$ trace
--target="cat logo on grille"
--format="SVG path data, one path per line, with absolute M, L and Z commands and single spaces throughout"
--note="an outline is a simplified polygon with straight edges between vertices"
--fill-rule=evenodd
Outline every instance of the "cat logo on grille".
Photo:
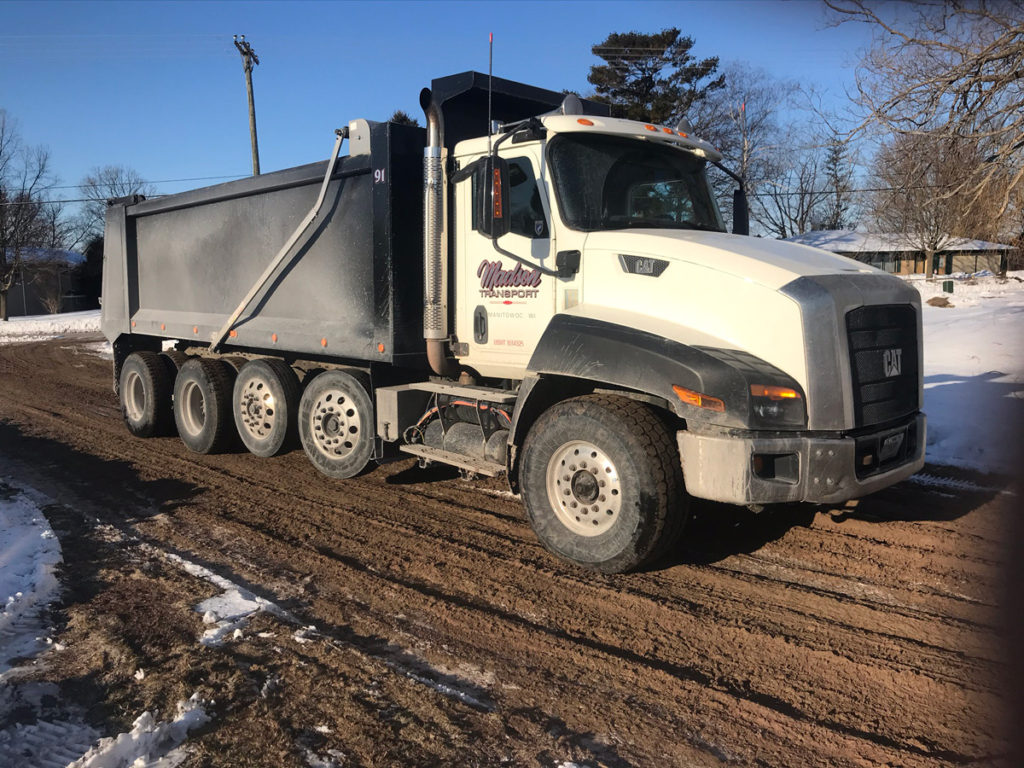
M 883 350 L 883 365 L 886 377 L 893 377 L 901 375 L 902 369 L 902 349 L 898 348 Z

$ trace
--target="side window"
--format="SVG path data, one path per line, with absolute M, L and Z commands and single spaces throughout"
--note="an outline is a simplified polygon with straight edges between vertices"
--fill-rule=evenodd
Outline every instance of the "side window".
M 545 238 L 549 236 L 548 229 L 538 186 L 531 162 L 526 156 L 508 159 L 509 166 L 510 206 L 511 222 L 510 231 L 528 238 Z

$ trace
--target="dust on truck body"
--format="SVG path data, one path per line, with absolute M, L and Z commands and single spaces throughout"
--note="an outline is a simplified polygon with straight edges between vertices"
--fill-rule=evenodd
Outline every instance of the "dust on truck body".
M 375 461 L 406 457 L 452 465 L 471 475 L 503 475 L 522 498 L 534 531 L 549 551 L 581 565 L 608 572 L 627 571 L 662 555 L 683 529 L 689 496 L 739 504 L 845 501 L 888 486 L 919 470 L 924 460 L 920 295 L 897 278 L 819 249 L 727 233 L 704 171 L 721 155 L 682 128 L 610 118 L 606 106 L 500 79 L 469 72 L 438 79 L 420 95 L 427 128 L 356 120 L 340 131 L 328 161 L 151 200 L 112 200 L 106 226 L 102 325 L 114 348 L 115 385 L 127 425 L 139 437 L 177 432 L 190 450 L 215 453 L 239 440 L 257 456 L 271 456 L 299 442 L 318 470 L 333 478 L 353 477 Z M 486 136 L 489 98 L 495 121 Z

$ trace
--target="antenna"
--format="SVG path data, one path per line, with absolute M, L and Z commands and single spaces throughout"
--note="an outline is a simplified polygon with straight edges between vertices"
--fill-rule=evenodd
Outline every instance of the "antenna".
M 488 147 L 488 154 L 491 154 L 492 113 L 493 70 L 493 31 L 489 35 L 489 60 L 488 103 L 487 125 Z

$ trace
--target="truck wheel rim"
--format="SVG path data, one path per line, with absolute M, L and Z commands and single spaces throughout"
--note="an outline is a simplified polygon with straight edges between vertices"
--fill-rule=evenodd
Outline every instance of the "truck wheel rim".
M 344 391 L 337 389 L 329 389 L 322 393 L 315 403 L 310 416 L 310 433 L 317 448 L 322 454 L 333 460 L 345 459 L 356 450 L 361 439 L 362 426 L 360 413 L 354 401 Z
M 243 425 L 248 434 L 258 440 L 267 439 L 273 432 L 278 418 L 276 401 L 270 390 L 270 385 L 263 377 L 253 376 L 243 383 L 240 400 L 237 404 Z
M 182 389 L 182 406 L 181 410 L 183 425 L 186 432 L 193 436 L 200 435 L 206 423 L 205 400 L 202 390 L 195 381 L 187 381 Z
M 129 419 L 134 422 L 140 421 L 143 417 L 145 405 L 145 387 L 141 376 L 135 371 L 131 371 L 126 375 L 124 401 L 127 414 Z
M 550 504 L 559 520 L 572 532 L 582 536 L 593 537 L 605 533 L 617 522 L 621 506 L 621 483 L 616 466 L 600 448 L 586 441 L 571 441 L 558 448 L 552 455 L 548 463 L 546 475 L 546 487 Z

